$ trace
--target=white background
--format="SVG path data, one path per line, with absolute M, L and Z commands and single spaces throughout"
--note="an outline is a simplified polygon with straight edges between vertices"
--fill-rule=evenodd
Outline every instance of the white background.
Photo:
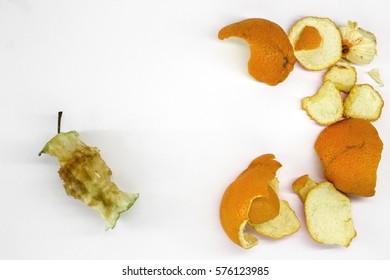
M 0 167 L 1 173 L 0 196 L 0 259 L 188 259 L 390 259 L 390 160 L 387 145 L 390 140 L 389 129 L 388 93 L 368 76 L 367 71 L 377 66 L 387 87 L 390 83 L 389 74 L 390 41 L 388 36 L 389 20 L 383 1 L 369 1 L 363 5 L 355 1 L 178 1 L 118 1 L 56 1 L 0 0 Z M 306 71 L 298 64 L 285 82 L 273 87 L 254 81 L 247 72 L 248 48 L 245 42 L 237 39 L 217 40 L 217 32 L 225 25 L 251 17 L 266 18 L 276 22 L 286 31 L 300 18 L 311 15 L 331 18 L 337 24 L 345 24 L 349 19 L 378 36 L 378 55 L 370 65 L 358 67 L 358 83 L 371 83 L 382 94 L 385 104 L 381 118 L 374 123 L 385 145 L 378 171 L 377 194 L 371 198 L 351 198 L 354 223 L 358 234 L 349 247 L 319 245 L 312 241 L 306 230 L 301 202 L 291 189 L 292 181 L 307 172 L 314 180 L 324 180 L 320 163 L 313 146 L 317 136 L 323 128 L 310 119 L 301 108 L 301 98 L 314 94 L 321 84 L 323 73 Z M 264 153 L 273 153 L 283 166 L 277 173 L 280 183 L 281 198 L 289 200 L 303 224 L 298 233 L 280 240 L 260 237 L 259 245 L 249 250 L 242 249 L 228 239 L 219 223 L 219 204 L 225 189 L 254 158 Z M 39 150 L 56 134 L 56 119 L 58 110 L 64 110 L 62 131 L 77 130 L 85 143 L 99 148 L 103 158 L 113 171 L 112 179 L 123 191 L 140 193 L 139 199 L 130 210 L 122 215 L 115 229 L 108 231 L 97 213 L 80 202 L 66 195 L 57 172 L 59 165 L 55 158 L 45 155 L 38 157 Z

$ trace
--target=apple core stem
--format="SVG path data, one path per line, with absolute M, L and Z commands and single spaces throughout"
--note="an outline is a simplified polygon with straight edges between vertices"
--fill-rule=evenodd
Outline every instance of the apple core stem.
M 64 112 L 60 111 L 58 113 L 58 118 L 57 129 L 57 133 L 60 133 L 61 131 L 61 123 L 62 113 Z

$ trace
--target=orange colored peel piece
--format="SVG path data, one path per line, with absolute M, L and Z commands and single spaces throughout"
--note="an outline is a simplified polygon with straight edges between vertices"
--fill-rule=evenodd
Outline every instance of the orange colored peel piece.
M 376 174 L 381 157 L 383 144 L 376 129 L 369 121 L 351 118 L 340 121 L 329 126 L 322 131 L 315 142 L 315 149 L 321 160 L 324 171 L 325 178 L 335 186 L 339 190 L 344 193 L 367 197 L 375 195 L 375 191 L 377 175 Z
M 275 178 L 276 171 L 282 166 L 278 161 L 274 160 L 274 155 L 266 154 L 255 159 L 244 172 L 243 171 L 231 185 L 226 189 L 221 202 L 220 209 L 220 218 L 223 229 L 231 240 L 238 245 L 244 248 L 250 248 L 256 245 L 258 241 L 257 238 L 250 233 L 245 231 L 245 227 L 250 219 L 249 214 L 253 201 L 257 198 L 269 198 L 269 182 Z
M 218 34 L 218 38 L 221 40 L 234 36 L 245 40 L 250 45 L 251 55 L 248 64 L 248 71 L 251 76 L 257 80 L 273 86 L 283 82 L 288 76 L 293 69 L 296 61 L 293 48 L 285 32 L 280 26 L 275 23 L 265 19 L 252 18 L 231 24 L 221 29 Z
M 322 38 L 319 32 L 315 27 L 307 25 L 303 29 L 298 40 L 295 45 L 295 49 L 296 51 L 305 50 L 310 50 L 317 49 L 320 45 L 322 41 Z

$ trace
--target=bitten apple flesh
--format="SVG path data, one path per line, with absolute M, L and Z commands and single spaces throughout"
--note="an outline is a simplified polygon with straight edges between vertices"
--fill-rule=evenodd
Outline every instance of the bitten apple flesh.
M 57 157 L 60 164 L 59 174 L 64 183 L 64 187 L 67 194 L 75 198 L 80 200 L 97 211 L 104 220 L 106 224 L 106 229 L 110 229 L 114 228 L 121 213 L 129 209 L 137 199 L 139 195 L 138 193 L 126 193 L 121 191 L 110 179 L 112 172 L 101 157 L 98 149 L 94 147 L 89 147 L 79 139 L 79 134 L 75 131 L 71 131 L 64 133 L 59 133 L 46 144 L 39 155 L 43 153 Z

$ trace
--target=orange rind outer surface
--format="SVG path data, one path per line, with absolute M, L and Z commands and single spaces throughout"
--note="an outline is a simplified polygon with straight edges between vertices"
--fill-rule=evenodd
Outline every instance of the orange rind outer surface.
M 369 121 L 358 119 L 345 119 L 329 126 L 322 131 L 315 142 L 315 149 L 322 163 L 325 178 L 335 186 L 339 190 L 344 193 L 367 197 L 374 196 L 377 177 L 377 171 L 383 148 L 383 143 L 376 129 Z
M 278 216 L 280 209 L 280 202 L 278 196 L 273 189 L 269 185 L 268 190 L 268 197 L 258 197 L 253 200 L 248 214 L 250 224 L 260 224 L 268 221 Z
M 242 247 L 247 249 L 256 245 L 259 240 L 250 233 L 245 232 L 245 227 L 249 220 L 248 214 L 251 206 L 254 199 L 269 196 L 269 182 L 275 177 L 276 171 L 282 166 L 278 161 L 274 160 L 274 155 L 267 154 L 259 157 L 243 172 L 236 179 L 225 191 L 220 204 L 220 219 L 222 227 L 228 236 L 233 242 Z
M 221 40 L 231 37 L 237 37 L 246 41 L 250 46 L 251 55 L 248 62 L 248 72 L 254 79 L 272 86 L 279 84 L 285 80 L 293 69 L 296 61 L 293 48 L 285 31 L 277 24 L 269 20 L 257 18 L 251 18 L 228 25 L 221 29 L 218 34 L 218 38 Z

